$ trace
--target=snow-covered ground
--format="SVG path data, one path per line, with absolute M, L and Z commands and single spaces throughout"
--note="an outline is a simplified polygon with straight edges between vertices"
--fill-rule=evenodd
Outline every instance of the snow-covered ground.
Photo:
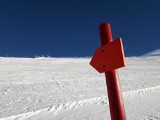
M 1 58 L 0 61 L 0 120 L 110 120 L 109 106 L 108 101 L 104 74 L 100 74 L 94 69 L 89 65 L 90 58 Z M 146 55 L 148 56 L 136 57 L 127 57 L 126 59 L 127 63 L 126 67 L 118 70 L 122 89 L 125 107 L 127 118 L 127 120 L 160 120 L 160 55 L 152 56 Z

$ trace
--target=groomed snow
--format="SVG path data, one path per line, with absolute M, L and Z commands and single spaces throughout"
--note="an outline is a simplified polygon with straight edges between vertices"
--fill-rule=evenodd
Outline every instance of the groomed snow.
M 110 120 L 109 107 L 106 89 L 104 74 L 100 74 L 92 68 L 89 64 L 90 58 L 1 58 L 0 61 L 0 120 Z M 159 120 L 160 118 L 160 57 L 158 56 L 147 57 L 146 55 L 142 57 L 130 57 L 126 58 L 127 62 L 127 67 L 119 69 L 119 73 L 121 85 L 123 93 L 125 107 L 127 118 L 127 120 Z

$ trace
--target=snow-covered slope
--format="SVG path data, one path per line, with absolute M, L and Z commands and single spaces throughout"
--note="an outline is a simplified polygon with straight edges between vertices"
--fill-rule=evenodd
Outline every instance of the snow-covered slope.
M 109 120 L 110 118 L 108 101 L 105 82 L 104 74 L 100 74 L 92 68 L 89 64 L 90 58 L 21 58 L 1 58 L 0 61 L 0 120 Z M 122 87 L 127 118 L 127 120 L 159 120 L 160 118 L 160 60 L 156 58 L 152 57 L 130 57 L 126 58 L 127 62 L 127 67 L 119 69 L 120 80 Z
M 160 56 L 160 49 L 156 49 L 158 50 L 155 50 L 151 52 L 145 54 L 145 56 Z

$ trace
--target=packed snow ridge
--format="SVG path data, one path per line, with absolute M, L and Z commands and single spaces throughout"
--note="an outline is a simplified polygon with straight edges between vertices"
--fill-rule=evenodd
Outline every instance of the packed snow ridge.
M 151 52 L 144 54 L 144 56 L 160 56 L 160 49 L 156 49 L 158 50 L 155 50 Z
M 104 74 L 100 74 L 89 65 L 90 58 L 1 58 L 0 61 L 0 120 L 110 120 L 109 105 L 108 101 L 107 92 Z M 121 87 L 122 88 L 126 114 L 128 120 L 159 120 L 160 118 L 160 72 L 160 59 L 154 56 L 150 56 L 150 58 L 146 57 L 127 57 L 126 59 L 127 63 L 126 67 L 118 70 L 119 72 Z

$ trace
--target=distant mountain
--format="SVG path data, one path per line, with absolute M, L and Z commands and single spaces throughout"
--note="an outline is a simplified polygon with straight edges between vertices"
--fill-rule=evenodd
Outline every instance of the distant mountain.
M 160 49 L 156 49 L 158 50 L 155 50 L 151 52 L 144 54 L 144 56 L 160 56 Z

